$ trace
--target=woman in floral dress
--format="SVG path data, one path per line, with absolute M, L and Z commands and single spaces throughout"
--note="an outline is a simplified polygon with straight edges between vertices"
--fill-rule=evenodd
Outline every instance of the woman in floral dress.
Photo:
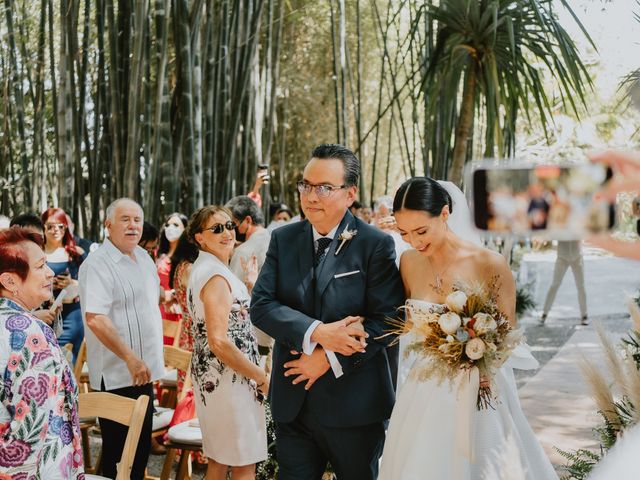
M 3 377 L 0 392 L 0 479 L 84 479 L 80 429 L 77 411 L 77 385 L 52 329 L 46 324 L 31 314 L 31 310 L 50 298 L 54 275 L 52 270 L 47 266 L 41 236 L 20 227 L 0 231 L 0 371 Z
M 172 258 L 171 268 L 169 276 L 169 282 L 170 288 L 175 290 L 175 297 L 182 313 L 182 327 L 180 331 L 178 346 L 179 348 L 190 352 L 193 350 L 192 320 L 187 304 L 187 292 L 188 282 L 192 266 L 198 256 L 199 252 L 197 246 L 190 242 L 186 234 L 187 233 L 183 233 L 179 240 Z M 182 370 L 178 370 L 178 376 L 177 391 L 179 399 L 184 386 L 186 372 Z
M 230 468 L 233 480 L 255 478 L 255 464 L 267 458 L 266 430 L 263 397 L 267 392 L 269 383 L 267 375 L 258 365 L 259 359 L 257 341 L 248 315 L 250 298 L 244 283 L 229 270 L 228 265 L 235 241 L 234 225 L 230 212 L 223 207 L 209 206 L 201 209 L 193 215 L 188 228 L 188 235 L 200 248 L 199 255 L 192 268 L 187 293 L 187 304 L 193 320 L 193 338 L 192 373 L 196 410 L 203 436 L 203 452 L 209 458 L 207 479 L 226 479 Z

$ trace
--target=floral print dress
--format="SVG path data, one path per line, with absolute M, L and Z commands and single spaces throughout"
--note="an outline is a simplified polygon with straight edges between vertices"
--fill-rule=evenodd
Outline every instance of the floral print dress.
M 178 348 L 192 352 L 193 348 L 192 324 L 193 322 L 187 304 L 187 292 L 188 280 L 192 265 L 190 262 L 183 260 L 177 265 L 174 278 L 175 297 L 182 311 L 182 327 L 180 332 Z M 177 391 L 179 397 L 183 389 L 186 372 L 182 370 L 178 369 L 178 378 Z
M 200 293 L 208 281 L 215 276 L 222 276 L 230 286 L 233 302 L 228 322 L 228 337 L 251 363 L 258 365 L 259 357 L 257 342 L 249 316 L 250 297 L 245 285 L 214 255 L 201 251 L 191 270 L 187 295 L 187 303 L 192 319 L 193 351 L 191 371 L 194 387 L 194 396 L 196 411 L 203 437 L 203 451 L 206 456 L 224 465 L 239 466 L 254 464 L 267 458 L 267 449 L 265 415 L 261 397 L 257 392 L 255 382 L 234 371 L 217 358 L 210 348 L 208 342 L 203 302 L 200 298 Z
M 0 392 L 0 479 L 31 480 L 84 479 L 82 447 L 77 407 L 78 389 L 71 370 L 51 328 L 17 304 L 4 298 L 0 298 L 0 371 L 2 375 L 2 384 Z

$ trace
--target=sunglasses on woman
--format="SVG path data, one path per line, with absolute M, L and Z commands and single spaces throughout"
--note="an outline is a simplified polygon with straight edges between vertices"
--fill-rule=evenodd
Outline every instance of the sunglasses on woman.
M 48 231 L 60 230 L 64 230 L 66 229 L 66 225 L 62 224 L 45 224 L 45 229 Z
M 208 228 L 203 229 L 203 231 L 207 230 L 210 231 L 215 234 L 219 234 L 223 232 L 225 228 L 227 231 L 231 231 L 235 229 L 235 224 L 231 221 L 227 221 L 229 222 L 223 223 L 225 224 L 217 223 L 212 226 Z

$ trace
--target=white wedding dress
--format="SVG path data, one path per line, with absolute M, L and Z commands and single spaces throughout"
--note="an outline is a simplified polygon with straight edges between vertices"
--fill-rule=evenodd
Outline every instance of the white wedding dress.
M 479 379 L 477 374 L 461 373 L 453 386 L 447 379 L 439 385 L 437 379 L 419 380 L 413 375 L 424 359 L 417 359 L 399 393 L 390 422 L 381 463 L 379 480 L 494 480 L 498 478 L 513 480 L 545 480 L 558 478 L 522 412 L 512 368 L 529 369 L 538 367 L 527 346 L 518 346 L 493 380 L 491 387 L 498 399 L 493 401 L 493 409 L 477 411 L 476 404 Z M 417 309 L 430 309 L 437 305 L 419 300 L 407 300 L 408 314 Z M 504 475 L 506 464 L 511 470 L 522 473 Z

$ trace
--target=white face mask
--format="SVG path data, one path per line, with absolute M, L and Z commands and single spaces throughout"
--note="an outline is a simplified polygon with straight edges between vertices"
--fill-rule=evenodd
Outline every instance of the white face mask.
M 177 226 L 173 225 L 168 225 L 170 226 L 165 227 L 164 234 L 168 241 L 171 242 L 175 241 L 179 239 L 183 231 L 183 229 Z

